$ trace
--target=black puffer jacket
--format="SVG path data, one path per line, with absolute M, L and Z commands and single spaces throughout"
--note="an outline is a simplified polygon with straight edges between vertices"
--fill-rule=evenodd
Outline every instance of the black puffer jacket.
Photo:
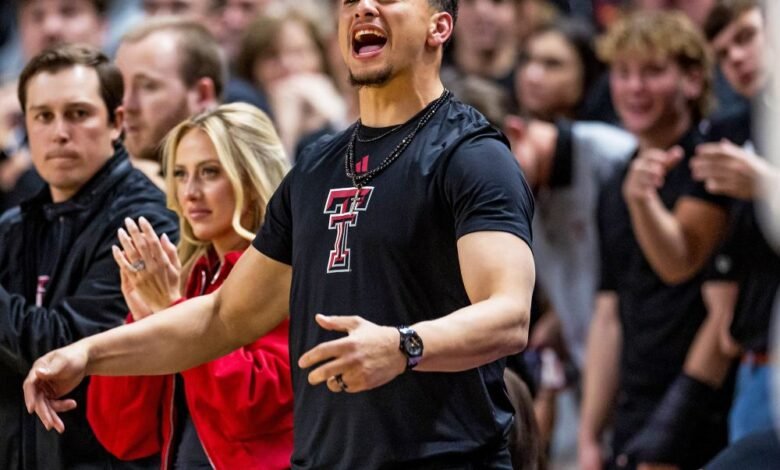
M 128 310 L 120 289 L 119 271 L 112 256 L 111 245 L 118 244 L 117 233 L 125 217 L 148 219 L 160 234 L 164 232 L 176 240 L 178 223 L 174 214 L 165 208 L 164 194 L 140 172 L 132 167 L 124 150 L 118 146 L 116 153 L 96 175 L 72 198 L 62 203 L 52 203 L 48 186 L 32 199 L 5 213 L 0 220 L 0 466 L 3 470 L 122 468 L 136 468 L 154 464 L 150 462 L 126 464 L 115 461 L 99 444 L 85 419 L 86 381 L 70 395 L 79 402 L 78 409 L 61 415 L 67 430 L 61 437 L 54 431 L 47 432 L 35 416 L 28 415 L 24 407 L 22 383 L 35 359 L 50 351 L 122 323 Z M 38 285 L 42 269 L 50 278 L 43 291 Z

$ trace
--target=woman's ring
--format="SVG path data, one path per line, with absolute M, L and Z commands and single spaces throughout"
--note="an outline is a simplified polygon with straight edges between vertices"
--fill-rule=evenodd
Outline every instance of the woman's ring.
M 140 259 L 130 264 L 130 266 L 133 270 L 135 272 L 139 272 L 144 270 L 146 266 L 145 267 L 145 263 L 143 259 Z

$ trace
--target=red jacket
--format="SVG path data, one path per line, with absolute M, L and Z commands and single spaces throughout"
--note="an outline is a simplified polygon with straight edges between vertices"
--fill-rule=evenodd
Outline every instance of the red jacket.
M 289 468 L 292 449 L 292 389 L 288 347 L 289 321 L 285 320 L 282 324 L 255 342 L 218 359 L 182 372 L 188 408 L 202 445 L 213 467 L 217 469 L 253 469 L 272 470 Z M 134 377 L 93 377 L 88 388 L 87 417 L 98 439 L 107 450 L 120 459 L 131 460 L 150 456 L 162 451 L 162 468 L 169 468 L 174 423 L 174 375 Z M 231 252 L 226 255 L 224 263 L 214 277 L 210 268 L 216 261 L 215 256 L 204 256 L 197 261 L 188 280 L 185 299 L 212 292 L 222 284 L 242 252 Z

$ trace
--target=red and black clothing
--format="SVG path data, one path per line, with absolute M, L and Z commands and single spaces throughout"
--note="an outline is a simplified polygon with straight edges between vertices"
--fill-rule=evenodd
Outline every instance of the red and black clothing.
M 217 469 L 256 469 L 269 470 L 289 468 L 292 449 L 292 394 L 288 348 L 289 321 L 285 321 L 258 340 L 218 359 L 182 372 L 186 405 L 203 448 L 212 466 Z M 180 425 L 174 405 L 176 375 L 134 377 L 94 377 L 88 391 L 87 416 L 99 441 L 113 454 L 122 459 L 132 459 L 162 453 L 162 468 L 170 467 L 175 451 L 172 447 Z M 184 300 L 213 292 L 220 286 L 242 252 L 226 253 L 223 265 L 219 266 L 215 255 L 203 256 L 196 262 L 188 279 Z

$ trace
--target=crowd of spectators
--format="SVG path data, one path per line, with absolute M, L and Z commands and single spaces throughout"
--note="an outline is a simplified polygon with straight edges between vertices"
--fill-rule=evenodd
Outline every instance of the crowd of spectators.
M 770 322 L 780 278 L 780 261 L 762 211 L 780 175 L 768 157 L 768 132 L 761 118 L 778 103 L 771 89 L 773 53 L 761 0 L 461 0 L 455 34 L 445 53 L 443 81 L 457 98 L 481 111 L 507 138 L 536 199 L 533 246 L 538 276 L 528 350 L 510 359 L 506 377 L 508 394 L 523 419 L 516 419 L 513 454 L 517 468 L 545 469 L 556 424 L 557 393 L 572 389 L 578 400 L 578 468 L 720 469 L 751 458 L 751 468 L 774 468 L 780 458 L 772 415 Z M 273 139 L 268 146 L 246 151 L 245 143 L 203 144 L 205 148 L 278 157 L 271 170 L 240 162 L 233 165 L 275 173 L 269 179 L 234 176 L 232 193 L 248 192 L 234 203 L 258 211 L 302 149 L 324 135 L 343 130 L 357 118 L 356 91 L 341 60 L 335 19 L 342 0 L 19 0 L 0 3 L 0 211 L 0 318 L 0 468 L 58 468 L 36 459 L 53 458 L 65 467 L 77 461 L 108 462 L 85 454 L 103 444 L 113 461 L 148 469 L 174 459 L 182 465 L 259 465 L 253 458 L 233 460 L 197 453 L 198 460 L 180 461 L 187 449 L 237 453 L 202 430 L 184 442 L 180 433 L 198 426 L 198 410 L 181 416 L 187 425 L 177 434 L 156 418 L 133 418 L 116 399 L 123 397 L 154 415 L 170 401 L 195 407 L 197 394 L 175 395 L 175 384 L 189 381 L 188 388 L 208 387 L 209 370 L 159 378 L 94 380 L 89 389 L 89 408 L 68 419 L 75 431 L 58 441 L 30 419 L 22 419 L 21 380 L 36 357 L 63 344 L 126 321 L 140 321 L 132 304 L 133 260 L 115 252 L 117 267 L 108 248 L 140 233 L 139 227 L 84 243 L 83 217 L 56 203 L 71 200 L 82 212 L 94 197 L 122 199 L 116 188 L 148 192 L 151 216 L 125 201 L 113 232 L 125 226 L 124 217 L 155 219 L 145 230 L 178 237 L 173 214 L 164 211 L 161 190 L 179 217 L 183 248 L 194 239 L 207 243 L 184 256 L 191 264 L 177 267 L 174 293 L 159 306 L 202 294 L 207 286 L 196 276 L 198 265 L 210 278 L 230 269 L 223 254 L 243 250 L 260 219 L 253 219 L 232 249 L 214 251 L 182 211 L 180 149 L 189 133 L 205 136 L 210 120 L 229 120 L 221 129 L 231 133 L 230 112 L 272 127 L 242 138 Z M 54 46 L 77 43 L 104 51 L 124 85 L 101 92 L 114 133 L 100 137 L 113 145 L 112 156 L 61 200 L 44 197 L 58 182 L 46 168 L 43 130 L 32 127 L 26 95 L 45 96 L 44 78 L 62 77 L 50 87 L 77 87 L 65 66 L 31 72 L 24 66 Z M 237 379 L 209 389 L 224 407 L 241 402 L 241 411 L 264 420 L 279 439 L 274 462 L 286 459 L 289 403 L 283 377 L 248 376 L 282 412 L 223 394 L 225 386 L 250 387 Z M 109 413 L 161 430 L 157 440 L 117 438 Z M 225 361 L 271 361 L 285 378 L 289 371 L 263 351 L 271 337 Z M 62 275 L 65 254 L 73 288 L 56 291 L 48 278 Z M 171 240 L 155 237 L 157 253 L 172 252 L 170 266 L 178 262 Z M 35 226 L 22 222 L 22 211 L 43 219 Z M 80 439 L 82 452 L 62 451 Z M 165 444 L 172 440 L 180 446 L 172 454 Z M 140 172 L 156 185 L 143 186 Z M 93 178 L 111 180 L 109 189 Z

